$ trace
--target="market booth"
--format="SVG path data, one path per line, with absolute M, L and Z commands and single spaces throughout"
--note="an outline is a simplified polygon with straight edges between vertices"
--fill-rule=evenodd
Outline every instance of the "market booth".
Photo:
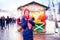
M 38 3 L 33 1 L 34 2 L 31 2 L 25 5 L 18 7 L 18 9 L 17 9 L 20 14 L 20 16 L 23 15 L 24 9 L 27 8 L 30 10 L 30 14 L 34 19 L 35 24 L 34 29 L 34 31 L 42 31 L 46 30 L 46 10 L 48 10 L 48 7 Z

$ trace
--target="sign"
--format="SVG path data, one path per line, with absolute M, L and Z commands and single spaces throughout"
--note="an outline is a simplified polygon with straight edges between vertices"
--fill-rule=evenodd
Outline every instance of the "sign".
M 38 8 L 35 6 L 31 6 L 30 11 L 34 12 L 39 11 L 44 11 L 46 9 L 42 8 Z
M 34 31 L 44 30 L 44 24 L 35 24 L 34 29 Z

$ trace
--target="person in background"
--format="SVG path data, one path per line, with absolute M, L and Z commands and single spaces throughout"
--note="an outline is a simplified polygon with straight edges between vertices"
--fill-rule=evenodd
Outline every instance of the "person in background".
M 17 20 L 18 30 L 18 32 L 22 32 L 21 20 L 19 17 Z
M 2 31 L 5 26 L 5 17 L 3 15 L 0 20 L 1 22 L 1 30 L 2 28 Z
M 10 16 L 9 21 L 11 27 L 12 22 L 12 18 Z
M 23 40 L 33 40 L 33 28 L 32 28 L 35 24 L 33 21 L 31 16 L 29 15 L 30 13 L 29 9 L 26 8 L 24 11 L 24 15 L 22 17 L 21 21 L 21 25 L 23 29 L 22 34 L 23 32 Z
M 0 19 L 0 28 L 1 26 L 1 17 Z
M 6 25 L 8 28 L 9 30 L 9 24 L 10 20 L 8 15 L 7 17 L 6 20 Z
M 17 19 L 17 23 L 20 27 L 20 18 Z
M 14 16 L 12 19 L 12 24 L 14 27 L 15 20 Z

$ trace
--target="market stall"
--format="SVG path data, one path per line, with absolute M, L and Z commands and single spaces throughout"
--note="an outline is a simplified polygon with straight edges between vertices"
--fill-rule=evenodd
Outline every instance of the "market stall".
M 46 10 L 48 10 L 48 7 L 38 3 L 33 1 L 33 2 L 27 4 L 22 6 L 18 7 L 18 10 L 21 15 L 23 15 L 23 12 L 25 8 L 28 8 L 30 10 L 30 14 L 34 19 L 35 24 L 34 29 L 34 31 L 42 31 L 46 30 Z

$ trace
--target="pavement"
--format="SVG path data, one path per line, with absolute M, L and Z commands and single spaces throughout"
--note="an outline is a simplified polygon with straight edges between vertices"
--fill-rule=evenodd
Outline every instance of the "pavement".
M 5 29 L 4 27 L 4 30 L 1 30 L 0 28 L 0 40 L 23 40 L 23 38 L 22 33 L 17 31 L 18 27 L 15 23 L 14 25 L 10 25 L 9 29 L 7 28 Z M 34 34 L 33 37 L 34 40 L 60 40 L 60 36 L 57 36 L 58 34 L 57 35 L 53 34 Z

